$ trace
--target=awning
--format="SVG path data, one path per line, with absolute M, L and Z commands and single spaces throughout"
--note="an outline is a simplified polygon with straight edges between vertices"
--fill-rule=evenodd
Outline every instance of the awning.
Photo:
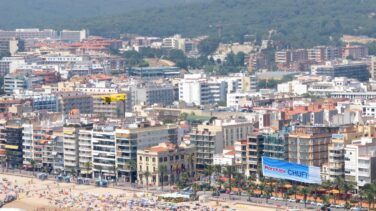
M 189 195 L 185 195 L 177 193 L 170 193 L 166 194 L 160 195 L 160 197 L 165 198 L 183 198 L 188 199 L 190 198 Z

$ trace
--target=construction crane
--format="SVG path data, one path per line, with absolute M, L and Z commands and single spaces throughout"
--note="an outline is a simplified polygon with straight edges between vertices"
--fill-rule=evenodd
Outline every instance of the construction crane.
M 103 104 L 111 104 L 113 102 L 118 102 L 125 101 L 127 97 L 127 95 L 125 94 L 114 94 L 110 95 L 105 95 L 100 97 L 103 102 Z

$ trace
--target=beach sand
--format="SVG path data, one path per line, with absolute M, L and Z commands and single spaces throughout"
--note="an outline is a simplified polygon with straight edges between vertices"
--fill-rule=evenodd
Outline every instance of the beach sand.
M 68 210 L 72 211 L 79 210 L 87 210 L 87 207 L 91 207 L 94 210 L 107 210 L 111 211 L 120 210 L 129 210 L 125 202 L 128 200 L 138 198 L 146 198 L 156 200 L 156 197 L 150 194 L 146 196 L 143 191 L 134 192 L 112 188 L 101 188 L 93 186 L 81 185 L 77 185 L 73 183 L 57 183 L 53 181 L 42 181 L 35 178 L 31 178 L 16 176 L 4 175 L 0 174 L 0 178 L 5 178 L 13 184 L 11 185 L 17 184 L 18 187 L 24 190 L 18 194 L 19 199 L 5 205 L 4 208 L 18 208 L 29 211 L 41 210 L 42 207 L 45 211 L 50 210 L 59 211 Z M 264 211 L 275 211 L 277 208 L 270 208 L 254 206 L 233 202 L 220 202 L 218 207 L 215 201 L 210 201 L 199 205 L 205 206 L 219 210 L 230 210 L 234 209 L 238 211 L 247 211 L 251 210 Z M 231 209 L 223 209 L 223 206 L 229 206 Z M 158 209 L 149 208 L 145 210 L 156 210 Z M 113 201 L 117 201 L 117 204 L 113 204 Z

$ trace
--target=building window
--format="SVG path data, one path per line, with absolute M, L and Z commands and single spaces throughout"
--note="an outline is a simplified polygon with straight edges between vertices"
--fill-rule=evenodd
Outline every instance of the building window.
M 152 162 L 155 162 L 155 158 L 152 158 Z
M 164 162 L 167 162 L 167 157 L 164 157 Z
M 149 157 L 146 157 L 146 161 L 149 161 Z
M 179 156 L 177 154 L 175 157 L 175 160 L 179 160 Z
M 181 155 L 181 159 L 184 159 L 184 155 Z
M 159 160 L 160 164 L 161 163 L 163 162 L 163 158 L 160 157 Z
M 173 161 L 173 156 L 170 156 L 170 161 Z
M 142 156 L 141 157 L 140 155 L 139 160 L 142 161 Z

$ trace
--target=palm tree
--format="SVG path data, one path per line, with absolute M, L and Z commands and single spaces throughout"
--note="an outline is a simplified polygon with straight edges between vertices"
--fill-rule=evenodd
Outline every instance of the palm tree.
M 158 171 L 160 178 L 161 186 L 162 192 L 163 190 L 164 184 L 164 180 L 165 176 L 167 173 L 167 167 L 165 165 L 161 165 L 161 163 L 158 167 Z
M 309 192 L 308 188 L 304 187 L 300 190 L 300 192 L 303 196 L 304 204 L 306 209 L 307 197 L 309 193 Z
M 132 172 L 136 170 L 137 166 L 137 161 L 133 159 L 131 159 L 126 163 L 128 164 L 129 174 L 129 180 L 131 184 L 133 183 L 132 176 Z
M 144 175 L 146 180 L 147 190 L 148 191 L 149 182 L 149 178 L 151 175 L 150 171 L 149 170 L 145 170 L 147 171 L 143 172 L 143 176 Z
M 225 175 L 229 176 L 228 177 L 229 189 L 230 193 L 232 190 L 232 177 L 234 173 L 234 166 L 226 166 L 225 173 Z
M 32 167 L 33 173 L 34 175 L 35 173 L 35 168 L 37 163 L 34 159 L 30 159 L 30 161 L 29 161 Z
M 208 165 L 204 170 L 204 174 L 209 177 L 209 186 L 211 186 L 211 182 L 212 174 L 214 171 L 214 169 L 212 165 Z
M 295 182 L 293 182 L 292 187 L 291 191 L 292 189 L 294 196 L 295 201 L 297 198 L 297 192 L 298 188 Z
M 285 199 L 285 204 L 287 207 L 287 204 L 288 200 L 293 193 L 294 192 L 290 189 L 286 190 L 283 194 L 283 198 Z
M 193 195 L 194 193 L 194 198 L 198 197 L 197 196 L 197 192 L 199 189 L 199 185 L 197 183 L 193 183 L 192 185 Z
M 221 174 L 222 170 L 222 166 L 220 165 L 214 165 L 214 169 L 213 169 L 215 174 L 218 176 Z
M 283 196 L 285 193 L 286 192 L 283 192 L 283 190 L 285 187 L 285 181 L 281 179 L 279 180 L 278 181 L 276 187 L 275 193 L 278 193 L 282 191 Z
M 251 196 L 253 193 L 255 188 L 255 184 L 250 180 L 248 180 L 247 183 L 246 187 L 248 195 L 248 200 L 250 201 Z
M 261 178 L 260 183 L 258 186 L 259 190 L 260 188 L 261 194 L 262 196 L 264 193 L 264 191 L 266 187 L 266 182 L 265 178 Z
M 102 175 L 103 167 L 102 166 L 98 166 L 97 168 L 99 172 L 99 178 L 102 179 Z
M 189 175 L 193 180 L 193 178 L 195 175 L 195 166 L 194 168 L 195 157 L 194 153 L 190 154 L 188 156 L 188 163 L 187 167 L 188 166 Z
M 370 205 L 373 205 L 375 201 L 376 189 L 376 184 L 374 183 L 370 184 L 368 184 L 364 185 L 362 190 L 361 192 L 364 198 L 367 200 L 369 209 L 370 210 L 372 206 Z
M 112 167 L 113 172 L 115 177 L 115 183 L 117 186 L 118 172 L 118 168 L 115 162 Z
M 344 183 L 340 186 L 340 190 L 343 191 L 341 192 L 345 194 L 345 201 L 347 205 L 348 199 L 348 192 L 352 190 L 354 190 L 354 188 L 356 185 L 355 183 L 350 181 L 345 181 L 347 182 L 342 182 Z
M 179 181 L 180 174 L 180 170 L 181 170 L 179 165 L 177 162 L 173 167 L 176 174 L 176 181 Z
M 328 204 L 329 203 L 329 199 L 327 195 L 325 194 L 321 194 L 320 197 L 321 201 L 322 199 L 323 204 Z
M 91 178 L 91 173 L 88 173 L 91 171 L 92 167 L 92 163 L 89 161 L 90 162 L 86 162 L 85 161 L 84 166 L 86 170 L 86 177 Z
M 341 195 L 341 191 L 343 188 L 345 182 L 344 181 L 342 177 L 336 177 L 332 184 L 334 186 L 332 187 L 338 190 L 338 197 L 342 196 Z M 333 195 L 334 199 L 334 203 L 335 203 L 337 198 L 336 197 L 333 193 L 334 197 Z
M 76 177 L 77 173 L 75 168 L 72 168 L 70 172 L 71 175 L 73 179 Z
M 264 191 L 267 197 L 266 198 L 266 203 L 268 203 L 268 199 L 270 198 L 271 194 L 273 191 L 272 187 L 270 185 L 266 185 L 268 186 L 265 186 Z
M 309 186 L 310 192 L 313 192 L 313 197 L 315 202 L 317 202 L 318 195 L 317 192 L 319 186 L 317 184 L 313 184 Z

